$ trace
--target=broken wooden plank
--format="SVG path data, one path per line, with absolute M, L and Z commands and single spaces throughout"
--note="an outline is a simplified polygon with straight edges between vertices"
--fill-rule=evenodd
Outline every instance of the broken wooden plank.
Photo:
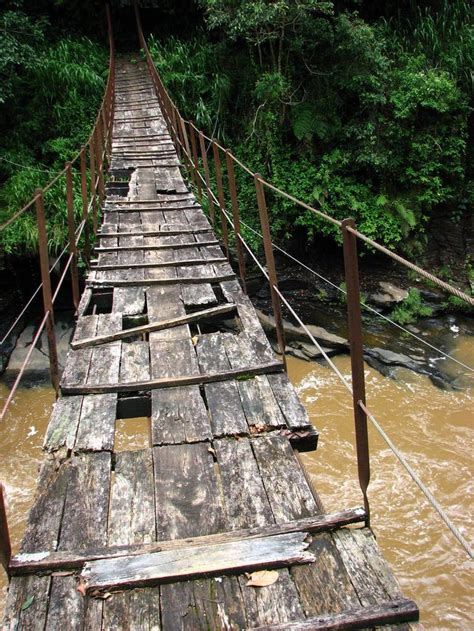
M 180 580 L 192 577 L 251 571 L 257 568 L 272 568 L 314 562 L 314 556 L 306 551 L 305 533 L 293 533 L 283 535 L 272 536 L 253 541 L 243 540 L 216 545 L 204 546 L 200 548 L 185 548 L 176 553 L 164 551 L 141 556 L 123 557 L 119 559 L 105 559 L 86 563 L 81 573 L 81 578 L 87 591 L 127 588 Z
M 99 287 L 103 286 L 112 287 L 120 287 L 144 285 L 145 286 L 182 284 L 184 285 L 191 284 L 197 284 L 216 283 L 235 276 L 234 274 L 229 274 L 225 276 L 195 277 L 180 277 L 172 276 L 168 278 L 151 278 L 149 277 L 142 280 L 129 280 L 113 279 L 87 280 L 88 285 L 94 287 Z
M 129 545 L 111 546 L 80 551 L 50 551 L 43 549 L 37 554 L 20 553 L 12 557 L 9 568 L 12 575 L 45 571 L 80 568 L 85 562 L 99 559 L 150 553 L 163 550 L 177 550 L 184 547 L 214 544 L 219 544 L 237 539 L 251 539 L 294 532 L 318 533 L 337 529 L 349 524 L 362 523 L 366 517 L 363 508 L 354 508 L 330 514 L 314 516 L 279 524 L 271 523 L 264 526 L 259 526 L 182 539 L 180 538 L 160 540 L 160 534 L 156 543 L 141 545 Z M 170 460 L 180 452 L 169 452 Z M 169 532 L 167 527 L 164 535 L 168 536 Z M 165 452 L 158 452 L 158 458 Z
M 97 336 L 93 338 L 83 339 L 78 342 L 71 343 L 71 347 L 75 349 L 98 345 L 109 342 L 141 335 L 151 332 L 174 327 L 208 318 L 215 317 L 234 312 L 236 309 L 235 305 L 223 305 L 199 311 L 174 318 L 149 323 L 149 324 L 131 328 L 114 333 L 102 336 Z
M 83 397 L 83 401 L 80 418 L 74 444 L 74 449 L 76 452 L 112 450 L 114 443 L 114 435 L 116 415 L 117 397 L 116 393 L 101 394 L 91 395 Z
M 96 271 L 119 270 L 123 269 L 126 270 L 135 269 L 162 268 L 178 266 L 195 266 L 204 264 L 202 259 L 188 259 L 181 261 L 165 261 L 133 263 L 121 263 L 106 265 L 98 264 L 93 266 L 92 269 Z M 207 261 L 208 263 L 217 262 L 216 263 L 224 261 L 224 258 L 214 258 Z
M 113 289 L 113 298 L 112 313 L 122 313 L 122 315 L 137 315 L 143 313 L 145 308 L 145 289 L 142 287 L 118 287 Z
M 361 608 L 356 608 L 337 613 L 311 617 L 294 622 L 265 626 L 253 627 L 251 631 L 314 631 L 318 630 L 331 631 L 336 631 L 348 629 L 362 629 L 375 626 L 415 621 L 419 620 L 419 611 L 417 605 L 410 599 L 399 599 Z
M 60 397 L 55 403 L 50 421 L 47 428 L 43 444 L 43 448 L 47 451 L 51 452 L 56 451 L 64 447 L 67 449 L 73 449 L 74 445 L 81 412 L 83 397 Z

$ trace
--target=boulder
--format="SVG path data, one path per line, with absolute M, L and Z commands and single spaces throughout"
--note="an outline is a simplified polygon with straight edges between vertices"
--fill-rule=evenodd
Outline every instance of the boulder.
M 348 341 L 340 336 L 331 333 L 322 327 L 311 325 L 306 325 L 311 334 L 322 346 L 343 351 L 348 350 Z M 302 327 L 296 326 L 283 319 L 283 325 L 285 334 L 286 342 L 297 341 L 305 342 L 310 344 L 309 337 Z M 257 315 L 262 326 L 266 333 L 273 335 L 275 332 L 275 321 L 273 316 L 267 315 L 257 309 Z
M 378 283 L 382 291 L 370 295 L 368 300 L 378 305 L 384 307 L 390 307 L 402 301 L 408 297 L 408 291 L 398 287 L 389 282 L 381 281 Z

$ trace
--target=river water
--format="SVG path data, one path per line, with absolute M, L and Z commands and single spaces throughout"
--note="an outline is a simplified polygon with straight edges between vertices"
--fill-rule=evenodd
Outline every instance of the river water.
M 401 585 L 404 594 L 416 600 L 420 607 L 423 622 L 427 629 L 474 629 L 474 597 L 472 593 L 473 566 L 380 437 L 370 428 L 372 478 L 368 493 L 372 509 L 372 526 L 381 547 Z M 463 391 L 444 391 L 435 387 L 428 378 L 400 369 L 396 381 L 385 377 L 366 366 L 368 405 L 398 447 L 402 450 L 463 534 L 473 542 L 474 528 L 471 508 L 473 503 L 472 468 L 474 381 L 465 376 Z M 315 363 L 309 363 L 288 357 L 289 374 L 320 434 L 318 451 L 301 456 L 328 512 L 361 504 L 355 465 L 353 422 L 349 395 L 336 376 L 328 367 Z M 38 386 L 19 390 L 0 435 L 0 478 L 6 485 L 8 497 L 8 513 L 13 545 L 17 550 L 23 531 L 28 509 L 32 505 L 38 467 L 42 459 L 41 444 L 55 396 L 49 387 Z M 474 337 L 459 335 L 453 352 L 461 362 L 471 363 L 474 356 Z M 344 375 L 350 375 L 349 358 L 341 355 L 333 360 Z M 6 581 L 0 570 L 0 613 L 5 605 Z M 5 397 L 8 389 L 0 382 L 0 403 Z M 129 435 L 130 448 L 136 447 L 136 437 Z

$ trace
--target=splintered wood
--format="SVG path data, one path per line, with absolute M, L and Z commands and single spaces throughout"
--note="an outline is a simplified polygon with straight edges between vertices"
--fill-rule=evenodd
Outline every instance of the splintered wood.
M 403 622 L 417 619 L 417 606 L 403 598 L 368 528 L 349 529 L 344 526 L 364 523 L 365 513 L 360 507 L 326 516 L 294 450 L 316 449 L 317 435 L 295 391 L 274 354 L 250 303 L 221 249 L 209 222 L 182 175 L 178 155 L 144 63 L 117 62 L 115 115 L 110 172 L 96 252 L 97 258 L 79 305 L 77 326 L 61 380 L 62 395 L 56 402 L 44 440 L 45 459 L 39 474 L 38 488 L 19 553 L 10 562 L 11 577 L 3 629 L 127 629 L 200 630 L 360 628 L 389 623 L 392 629 L 409 629 Z M 117 421 L 132 424 L 139 417 L 150 425 L 147 448 L 114 453 Z M 184 136 L 184 144 L 199 152 L 202 143 Z

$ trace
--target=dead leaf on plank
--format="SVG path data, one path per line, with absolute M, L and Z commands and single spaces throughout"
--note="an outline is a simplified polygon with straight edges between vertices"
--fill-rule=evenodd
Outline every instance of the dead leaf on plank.
M 265 587 L 273 584 L 277 581 L 279 577 L 279 572 L 272 570 L 264 570 L 260 571 L 257 571 L 247 575 L 249 579 L 246 585 L 256 587 Z
M 84 597 L 86 596 L 86 585 L 85 581 L 81 580 L 79 580 L 76 588 L 79 593 Z
M 198 343 L 199 338 L 197 335 L 192 337 L 192 342 L 193 346 L 196 346 Z

